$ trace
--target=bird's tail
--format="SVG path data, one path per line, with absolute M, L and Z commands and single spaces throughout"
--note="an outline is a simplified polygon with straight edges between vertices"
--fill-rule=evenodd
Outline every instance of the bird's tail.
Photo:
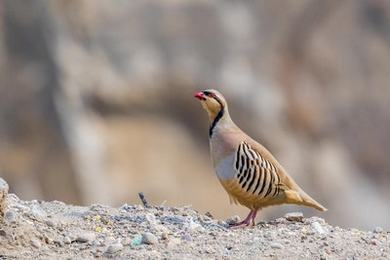
M 289 202 L 292 203 L 306 206 L 314 208 L 320 211 L 327 211 L 327 209 L 308 195 L 302 190 L 300 189 L 298 192 L 293 190 L 284 191 Z

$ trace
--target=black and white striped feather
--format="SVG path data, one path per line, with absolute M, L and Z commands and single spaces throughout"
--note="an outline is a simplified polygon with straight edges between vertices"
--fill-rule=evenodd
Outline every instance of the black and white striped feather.
M 236 177 L 241 188 L 245 192 L 259 197 L 260 198 L 270 198 L 278 196 L 280 192 L 280 177 L 278 176 L 277 169 L 273 164 L 264 158 L 246 142 L 241 142 L 237 150 L 235 157 L 234 165 L 236 172 L 235 178 Z

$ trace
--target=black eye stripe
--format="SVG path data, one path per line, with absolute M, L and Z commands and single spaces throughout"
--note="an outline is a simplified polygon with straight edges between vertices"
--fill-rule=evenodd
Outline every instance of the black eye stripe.
M 212 96 L 212 93 L 208 91 L 203 91 L 203 93 L 207 96 Z
M 207 91 L 203 91 L 203 95 L 204 94 L 209 97 L 216 99 L 218 101 L 219 101 L 218 97 L 212 92 Z

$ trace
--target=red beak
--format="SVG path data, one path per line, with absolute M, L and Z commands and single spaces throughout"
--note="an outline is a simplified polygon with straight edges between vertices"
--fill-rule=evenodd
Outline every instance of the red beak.
M 196 98 L 202 101 L 206 100 L 205 94 L 201 91 L 194 94 L 195 99 Z

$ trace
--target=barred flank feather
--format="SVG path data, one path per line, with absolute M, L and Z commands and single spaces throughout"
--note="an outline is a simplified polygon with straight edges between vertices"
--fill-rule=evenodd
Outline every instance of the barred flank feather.
M 242 189 L 260 198 L 275 197 L 279 195 L 279 191 L 280 179 L 277 173 L 276 168 L 273 164 L 262 157 L 257 151 L 253 150 L 249 144 L 245 142 L 241 142 L 237 150 L 235 158 L 235 169 L 237 173 L 235 177 L 238 181 Z

